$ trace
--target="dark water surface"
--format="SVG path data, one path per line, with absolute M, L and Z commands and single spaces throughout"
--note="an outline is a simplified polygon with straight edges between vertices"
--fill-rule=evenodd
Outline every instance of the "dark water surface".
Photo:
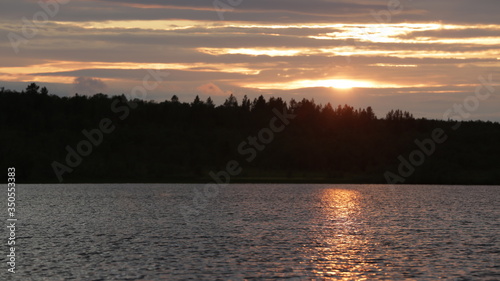
M 17 254 L 16 275 L 6 275 L 7 267 L 5 262 L 1 279 L 24 280 L 263 280 L 277 279 L 302 280 L 500 280 L 500 186 L 418 186 L 271 184 L 233 184 L 219 190 L 205 189 L 203 185 L 177 184 L 65 184 L 61 185 L 17 185 Z

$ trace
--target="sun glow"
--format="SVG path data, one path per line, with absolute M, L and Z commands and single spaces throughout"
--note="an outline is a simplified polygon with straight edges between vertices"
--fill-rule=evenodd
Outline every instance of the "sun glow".
M 261 83 L 249 84 L 245 85 L 255 88 L 262 89 L 291 89 L 310 88 L 321 87 L 339 89 L 366 88 L 370 88 L 391 87 L 396 85 L 382 85 L 369 81 L 363 80 L 341 79 L 326 79 L 324 80 L 299 80 L 287 82 L 273 83 Z
M 330 80 L 322 80 L 318 81 L 320 86 L 329 87 L 340 89 L 349 89 L 353 88 L 374 87 L 373 83 L 365 81 L 352 80 L 346 79 L 332 79 Z
M 327 79 L 325 80 L 302 80 L 296 82 L 297 86 L 304 87 L 302 88 L 311 87 L 322 87 L 340 89 L 365 88 L 370 87 L 375 87 L 374 83 L 367 81 L 347 79 Z

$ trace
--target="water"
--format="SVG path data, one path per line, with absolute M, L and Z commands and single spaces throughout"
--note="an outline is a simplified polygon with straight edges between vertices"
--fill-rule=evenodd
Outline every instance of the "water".
M 437 280 L 500 280 L 500 210 L 500 186 L 404 186 L 394 187 L 379 185 L 306 185 L 234 184 L 218 190 L 211 189 L 204 191 L 204 185 L 150 184 L 67 184 L 63 185 L 19 185 L 17 189 L 17 274 L 7 276 L 13 280 L 262 280 L 278 279 L 299 280 Z M 5 262 L 1 277 L 5 280 L 7 268 Z

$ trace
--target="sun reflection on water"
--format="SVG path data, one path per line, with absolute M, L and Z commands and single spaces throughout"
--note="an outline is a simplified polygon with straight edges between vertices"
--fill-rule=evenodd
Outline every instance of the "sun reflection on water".
M 313 273 L 323 280 L 366 280 L 371 276 L 382 270 L 376 261 L 370 260 L 368 256 L 372 250 L 369 240 L 365 234 L 363 216 L 362 195 L 359 191 L 347 189 L 323 189 L 319 197 L 321 204 L 320 211 L 317 218 L 318 226 L 314 239 L 317 246 L 310 254 L 310 262 Z

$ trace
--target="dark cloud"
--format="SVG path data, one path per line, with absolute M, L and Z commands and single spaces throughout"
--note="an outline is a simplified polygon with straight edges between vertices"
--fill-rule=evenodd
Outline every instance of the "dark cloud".
M 340 22 L 374 23 L 378 22 L 377 18 L 372 16 L 372 13 L 383 13 L 387 15 L 389 0 L 375 0 L 367 1 L 363 0 L 343 1 L 311 0 L 242 0 L 240 5 L 234 5 L 234 8 L 223 13 L 225 21 L 282 23 L 313 22 L 331 23 Z M 200 0 L 174 0 L 170 1 L 152 0 L 145 1 L 135 0 L 107 0 L 95 1 L 73 0 L 66 4 L 60 6 L 59 11 L 52 19 L 60 21 L 95 21 L 118 20 L 162 20 L 171 19 L 211 21 L 215 23 L 221 21 L 212 1 Z M 420 0 L 416 1 L 404 0 L 398 0 L 403 10 L 399 13 L 390 13 L 390 17 L 384 16 L 384 22 L 420 22 L 437 21 L 459 23 L 499 23 L 498 10 L 498 0 L 478 0 L 474 1 L 466 0 Z M 0 11 L 0 17 L 9 20 L 20 20 L 23 16 L 29 18 L 42 9 L 35 1 L 25 1 L 7 0 Z M 221 0 L 222 3 L 230 3 L 225 0 Z
M 222 96 L 226 97 L 230 95 L 233 92 L 228 91 L 224 91 L 219 88 L 218 86 L 213 83 L 206 83 L 208 84 L 204 84 L 196 88 L 199 91 L 203 94 L 205 95 L 212 96 Z
M 104 90 L 107 88 L 107 85 L 101 80 L 97 78 L 83 77 L 78 77 L 74 79 L 73 86 L 74 90 L 78 92 L 78 93 L 89 94 L 94 94 Z

